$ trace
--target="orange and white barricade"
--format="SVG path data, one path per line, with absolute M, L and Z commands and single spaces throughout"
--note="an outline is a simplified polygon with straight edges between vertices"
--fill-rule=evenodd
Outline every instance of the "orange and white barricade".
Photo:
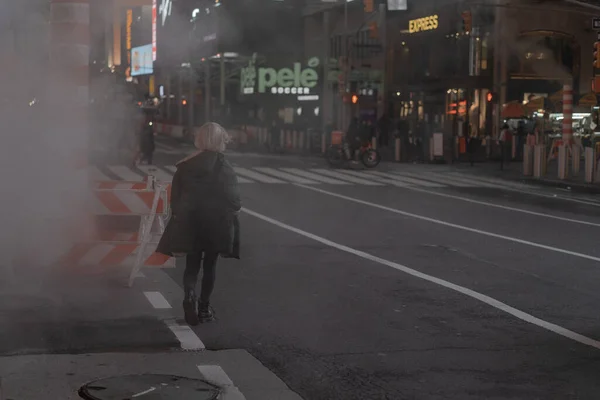
M 94 217 L 103 218 L 116 225 L 122 217 L 139 217 L 140 221 L 137 232 L 121 232 L 109 230 L 99 230 L 94 242 L 79 243 L 72 247 L 62 260 L 67 265 L 84 267 L 88 270 L 96 268 L 103 271 L 108 267 L 126 267 L 131 268 L 128 284 L 131 288 L 134 280 L 139 274 L 142 267 L 175 268 L 175 262 L 173 258 L 154 252 L 155 248 L 163 233 L 170 213 L 170 185 L 157 183 L 152 176 L 145 182 L 96 182 L 92 190 L 93 207 Z

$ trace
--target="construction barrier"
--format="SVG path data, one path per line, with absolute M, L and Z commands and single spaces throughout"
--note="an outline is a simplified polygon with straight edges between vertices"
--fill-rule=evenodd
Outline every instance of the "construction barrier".
M 86 271 L 104 270 L 108 267 L 130 267 L 128 286 L 132 286 L 142 267 L 175 268 L 175 262 L 173 258 L 155 252 L 154 250 L 164 232 L 170 213 L 170 185 L 156 182 L 155 177 L 149 176 L 147 182 L 96 182 L 92 188 L 93 210 L 95 218 L 108 218 L 111 223 L 120 221 L 120 217 L 139 217 L 140 221 L 137 232 L 123 232 L 101 229 L 94 241 L 75 244 L 61 261 L 69 266 L 86 267 Z

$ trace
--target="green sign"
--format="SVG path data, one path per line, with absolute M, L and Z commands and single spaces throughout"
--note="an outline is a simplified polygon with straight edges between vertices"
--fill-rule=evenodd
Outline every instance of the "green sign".
M 277 69 L 264 67 L 256 68 L 255 63 L 255 58 L 253 58 L 247 67 L 243 68 L 241 74 L 241 89 L 242 93 L 247 94 L 255 93 L 255 88 L 258 93 L 287 94 L 309 94 L 311 90 L 317 86 L 319 77 L 317 70 L 319 63 L 319 58 L 312 58 L 308 61 L 307 66 L 303 68 L 301 63 L 297 62 L 292 65 L 292 68 L 285 68 Z

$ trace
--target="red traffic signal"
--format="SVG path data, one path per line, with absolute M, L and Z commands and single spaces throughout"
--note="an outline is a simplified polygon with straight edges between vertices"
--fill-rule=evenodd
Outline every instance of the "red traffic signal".
M 494 103 L 496 100 L 496 94 L 493 92 L 488 92 L 486 98 L 487 102 L 490 103 Z
M 355 94 L 353 94 L 351 98 L 351 100 L 352 104 L 356 104 L 358 101 L 358 96 Z

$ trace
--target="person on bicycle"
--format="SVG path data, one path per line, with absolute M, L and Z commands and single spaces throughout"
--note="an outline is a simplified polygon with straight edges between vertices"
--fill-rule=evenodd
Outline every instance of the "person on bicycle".
M 345 140 L 345 152 L 347 160 L 354 160 L 354 155 L 356 151 L 360 148 L 360 130 L 361 128 L 357 117 L 353 117 L 346 133 Z

